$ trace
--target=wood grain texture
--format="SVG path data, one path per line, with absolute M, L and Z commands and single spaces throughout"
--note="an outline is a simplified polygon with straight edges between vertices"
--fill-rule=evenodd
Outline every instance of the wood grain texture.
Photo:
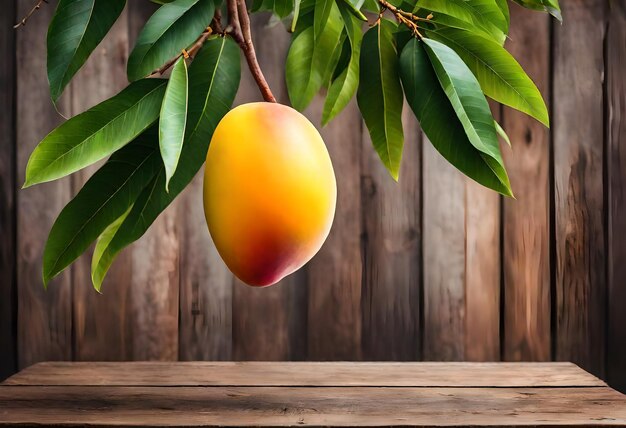
M 423 359 L 428 360 L 463 360 L 465 356 L 465 281 L 466 273 L 465 230 L 466 214 L 465 210 L 466 184 L 465 178 L 444 159 L 433 147 L 428 140 L 424 137 L 423 162 L 423 240 L 424 266 L 424 319 L 423 332 L 424 342 Z
M 554 153 L 556 269 L 556 359 L 574 361 L 595 374 L 603 376 L 605 367 L 606 277 L 605 216 L 603 192 L 603 171 L 604 103 L 603 96 L 605 17 L 605 0 L 569 0 L 562 5 L 567 22 L 555 28 L 554 53 L 554 99 L 559 100 L 553 111 Z
M 623 426 L 626 422 L 626 397 L 609 388 L 392 388 L 352 387 L 348 388 L 244 387 L 124 387 L 42 387 L 0 386 L 0 426 L 21 423 L 54 425 L 219 426 L 504 426 L 612 426 Z
M 400 180 L 396 183 L 382 164 L 379 157 L 373 148 L 367 130 L 363 130 L 361 197 L 363 214 L 363 276 L 362 280 L 363 356 L 365 360 L 417 360 L 420 355 L 420 301 L 421 269 L 421 131 L 409 108 L 405 106 L 403 113 L 403 120 L 405 131 L 405 141 Z
M 233 360 L 275 360 L 304 359 L 306 354 L 306 304 L 307 278 L 303 270 L 284 278 L 279 284 L 266 288 L 250 287 L 235 279 L 233 287 Z M 284 61 L 289 44 L 290 37 L 282 25 L 267 27 L 268 14 L 254 16 L 252 25 L 258 59 L 272 89 L 279 102 L 288 103 L 286 88 L 284 81 Z M 236 104 L 263 100 L 262 96 L 249 71 L 246 62 L 242 59 L 242 80 Z
M 132 341 L 128 326 L 128 322 L 131 316 L 129 297 L 131 284 L 128 280 L 132 274 L 132 266 L 126 252 L 122 253 L 111 268 L 103 285 L 103 294 L 97 293 L 93 288 L 91 280 L 91 259 L 92 251 L 90 250 L 72 265 L 73 299 L 74 358 L 78 360 L 123 360 L 131 357 Z M 125 10 L 112 28 L 108 35 L 94 51 L 88 60 L 70 84 L 72 115 L 76 115 L 116 94 L 127 85 L 126 71 L 125 67 L 128 54 L 128 22 Z M 77 193 L 88 179 L 103 162 L 72 174 L 73 193 Z
M 609 255 L 608 323 L 607 350 L 608 356 L 607 379 L 618 389 L 626 392 L 626 330 L 626 312 L 623 308 L 626 297 L 626 243 L 623 238 L 626 234 L 626 154 L 626 85 L 624 81 L 624 70 L 626 70 L 626 3 L 615 1 L 611 3 L 609 18 L 606 57 L 607 71 L 607 88 L 608 120 L 607 129 L 608 143 L 607 148 L 609 221 L 608 246 Z
M 502 363 L 384 362 L 172 362 L 89 362 L 47 362 L 34 365 L 9 378 L 3 385 L 42 386 L 86 386 L 90 385 L 123 386 L 325 386 L 431 387 L 605 387 L 605 383 L 571 363 Z
M 503 125 L 512 142 L 512 149 L 503 148 L 503 156 L 517 199 L 504 199 L 502 218 L 503 228 L 504 309 L 503 320 L 504 335 L 503 347 L 503 359 L 515 361 L 545 361 L 551 359 L 550 233 L 550 131 L 537 121 L 519 112 L 506 108 L 503 114 Z M 511 4 L 511 30 L 507 48 L 527 72 L 548 102 L 550 91 L 550 17 Z
M 183 220 L 178 215 L 178 201 L 176 201 L 155 221 L 145 235 L 126 251 L 126 255 L 131 259 L 132 269 L 132 286 L 128 297 L 131 306 L 129 311 L 132 315 L 129 323 L 133 339 L 131 353 L 133 359 L 144 360 L 176 360 L 178 356 L 178 335 L 179 281 L 180 277 L 179 266 L 180 241 L 178 223 Z M 141 28 L 157 6 L 151 2 L 136 1 L 128 3 L 129 42 L 132 47 Z
M 464 343 L 465 349 L 465 359 L 469 361 L 500 361 L 500 314 L 501 262 L 500 239 L 501 197 L 495 192 L 478 184 L 472 180 L 465 178 L 466 185 L 465 208 L 466 212 L 465 227 L 465 308 L 466 318 Z M 496 102 L 489 103 L 495 120 L 500 120 L 500 107 Z
M 362 277 L 361 238 L 362 229 L 361 180 L 361 135 L 363 123 L 354 99 L 336 120 L 320 131 L 331 157 L 337 182 L 337 204 L 334 222 L 329 236 L 321 250 L 307 266 L 309 287 L 308 300 L 308 360 L 358 360 L 362 358 L 362 314 L 361 309 Z M 321 121 L 322 99 L 318 97 L 307 111 L 307 116 L 319 128 Z
M 17 186 L 15 179 L 15 155 L 16 119 L 15 110 L 17 77 L 16 73 L 15 34 L 12 25 L 16 19 L 15 8 L 15 0 L 5 1 L 3 13 L 0 17 L 0 55 L 3 59 L 0 63 L 0 112 L 0 133 L 3 137 L 0 143 L 0 350 L 0 381 L 16 371 L 17 367 L 16 332 L 16 258 L 16 217 L 15 194 Z
M 69 178 L 55 182 L 40 185 L 17 191 L 17 237 L 18 241 L 17 256 L 17 273 L 19 282 L 17 311 L 18 317 L 18 347 L 19 367 L 25 367 L 42 360 L 67 360 L 72 358 L 72 306 L 71 275 L 67 271 L 49 283 L 47 292 L 43 287 L 42 274 L 42 257 L 45 241 L 54 220 L 70 197 L 71 183 Z M 24 182 L 24 171 L 31 152 L 46 134 L 62 122 L 62 118 L 55 110 L 48 96 L 49 92 L 46 74 L 46 52 L 45 44 L 47 25 L 54 11 L 53 7 L 45 6 L 30 18 L 28 31 L 17 31 L 17 51 L 24 53 L 18 56 L 17 91 L 17 133 L 16 142 L 18 187 Z M 60 111 L 69 112 L 69 89 L 57 104 Z M 17 9 L 18 16 L 24 16 L 32 7 L 31 3 L 19 1 Z

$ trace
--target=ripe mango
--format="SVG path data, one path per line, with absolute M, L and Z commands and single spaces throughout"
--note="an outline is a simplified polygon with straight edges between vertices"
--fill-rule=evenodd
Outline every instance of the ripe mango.
M 204 208 L 209 231 L 220 255 L 231 271 L 244 282 L 253 286 L 266 286 L 274 284 L 303 266 L 318 252 L 329 233 L 334 216 L 336 203 L 336 181 L 331 161 L 324 142 L 315 127 L 302 115 L 290 107 L 276 103 L 258 102 L 238 106 L 225 115 L 214 132 L 206 158 L 204 185 Z

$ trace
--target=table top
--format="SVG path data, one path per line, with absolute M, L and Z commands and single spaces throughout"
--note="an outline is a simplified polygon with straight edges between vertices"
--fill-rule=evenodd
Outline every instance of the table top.
M 49 362 L 35 365 L 13 376 L 0 385 L 0 425 L 163 426 L 510 426 L 600 426 L 609 425 L 626 426 L 626 397 L 610 388 L 602 381 L 570 363 L 377 363 L 355 362 L 320 363 L 300 362 L 175 362 L 81 363 Z

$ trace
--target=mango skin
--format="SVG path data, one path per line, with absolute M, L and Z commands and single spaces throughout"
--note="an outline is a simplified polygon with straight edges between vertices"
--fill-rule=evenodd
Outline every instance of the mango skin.
M 318 131 L 302 114 L 287 106 L 275 103 L 258 102 L 238 106 L 225 115 L 214 132 L 206 158 L 204 184 L 204 206 L 207 225 L 218 252 L 230 270 L 247 285 L 266 286 L 274 284 L 306 264 L 320 249 L 330 231 L 335 212 L 337 192 L 335 175 L 327 149 Z

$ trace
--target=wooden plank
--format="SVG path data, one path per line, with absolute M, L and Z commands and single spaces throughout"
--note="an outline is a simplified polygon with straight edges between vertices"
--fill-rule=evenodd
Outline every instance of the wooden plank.
M 3 113 L 0 117 L 0 135 L 4 135 L 0 147 L 0 349 L 4 349 L 0 356 L 0 381 L 15 372 L 17 368 L 16 337 L 16 272 L 15 268 L 16 260 L 16 224 L 15 193 L 17 186 L 15 181 L 16 167 L 15 163 L 16 151 L 15 145 L 16 131 L 15 127 L 16 121 L 15 108 L 16 96 L 16 54 L 15 31 L 12 26 L 16 19 L 15 8 L 15 0 L 5 2 L 3 13 L 0 17 L 0 58 L 4 58 L 0 65 L 0 109 Z
M 423 359 L 428 360 L 462 360 L 465 356 L 464 342 L 465 328 L 465 253 L 465 223 L 466 219 L 465 206 L 465 179 L 432 146 L 425 137 L 423 153 L 423 241 L 424 263 L 424 319 L 423 332 L 424 342 Z
M 603 83 L 604 74 L 605 0 L 569 0 L 561 5 L 568 22 L 555 26 L 554 55 L 554 98 L 558 103 L 554 105 L 553 123 L 554 147 L 556 278 L 556 359 L 573 361 L 595 374 L 603 376 L 605 367 L 606 284 L 605 216 L 603 185 L 604 92 Z
M 532 118 L 511 109 L 505 109 L 502 122 L 512 142 L 513 148 L 503 150 L 504 159 L 517 200 L 505 199 L 503 207 L 503 220 L 504 326 L 503 359 L 518 361 L 547 361 L 551 356 L 550 240 L 550 185 L 549 181 L 550 141 L 549 130 Z M 547 101 L 550 93 L 550 18 L 546 15 L 511 5 L 511 31 L 507 47 L 531 77 Z
M 394 363 L 344 362 L 322 363 L 316 362 L 182 362 L 178 363 L 158 362 L 133 362 L 123 363 L 105 362 L 77 363 L 61 362 L 45 362 L 28 368 L 8 379 L 3 385 L 36 385 L 59 386 L 64 385 L 151 386 L 347 386 L 428 387 L 605 387 L 605 383 L 571 363 L 482 363 L 400 362 Z
M 405 145 L 399 183 L 394 181 L 382 164 L 365 129 L 362 150 L 362 185 L 361 194 L 363 210 L 363 314 L 363 355 L 365 360 L 415 360 L 420 358 L 420 311 L 421 255 L 421 131 L 409 108 L 405 106 L 403 117 L 405 132 Z
M 178 353 L 179 263 L 179 242 L 178 223 L 181 221 L 177 214 L 177 204 L 175 201 L 151 226 L 144 236 L 132 246 L 126 254 L 131 258 L 132 268 L 132 284 L 129 295 L 132 316 L 129 327 L 132 331 L 132 349 L 130 353 L 133 359 L 143 359 L 174 360 L 178 358 Z M 158 5 L 149 2 L 129 2 L 129 41 L 132 50 L 137 35 L 145 22 Z
M 521 426 L 571 426 L 575 425 L 606 426 L 626 424 L 626 397 L 609 388 L 525 388 L 519 389 L 497 388 L 322 388 L 162 387 L 40 387 L 0 386 L 0 424 L 92 425 L 247 426 Z
M 500 361 L 500 304 L 501 272 L 500 232 L 501 198 L 497 193 L 465 177 L 466 186 L 465 207 L 466 212 L 465 227 L 465 324 L 465 359 L 469 361 Z M 495 119 L 500 120 L 500 106 L 492 102 L 491 107 Z
M 309 264 L 307 269 L 309 286 L 308 301 L 308 360 L 358 360 L 362 358 L 362 323 L 361 300 L 362 274 L 361 243 L 362 223 L 361 186 L 361 139 L 363 126 L 361 117 L 354 99 L 337 118 L 320 131 L 330 154 L 337 180 L 338 196 L 334 223 L 329 236 L 321 250 Z M 320 129 L 322 106 L 322 100 L 319 96 L 307 112 L 307 117 Z
M 608 345 L 607 352 L 608 358 L 607 377 L 610 384 L 626 392 L 626 332 L 623 328 L 626 324 L 626 312 L 622 309 L 626 299 L 626 243 L 623 238 L 626 234 L 626 173 L 626 85 L 624 81 L 624 70 L 626 70 L 626 2 L 613 2 L 610 9 L 606 51 L 608 112 L 608 152 L 606 158 L 608 162 L 608 191 L 609 217 L 608 221 L 609 269 Z
M 232 323 L 233 359 L 238 360 L 273 360 L 304 359 L 306 352 L 306 275 L 301 271 L 284 279 L 276 285 L 266 288 L 249 287 L 236 279 L 233 288 Z M 258 59 L 270 86 L 274 94 L 280 102 L 289 104 L 284 80 L 284 61 L 289 44 L 290 37 L 282 25 L 267 27 L 268 14 L 253 16 L 252 27 Z M 262 95 L 249 72 L 246 61 L 242 61 L 242 80 L 236 104 L 262 101 Z
M 132 347 L 131 336 L 127 326 L 131 313 L 127 300 L 130 292 L 132 269 L 130 258 L 124 253 L 116 260 L 108 274 L 102 289 L 104 294 L 95 293 L 91 281 L 91 249 L 72 266 L 73 295 L 74 360 L 121 360 L 129 358 Z M 94 51 L 87 62 L 71 82 L 72 99 L 71 108 L 73 115 L 78 114 L 114 95 L 124 88 L 127 84 L 125 64 L 128 56 L 128 23 L 126 10 L 124 11 L 107 36 Z M 74 193 L 78 192 L 90 176 L 102 163 L 96 166 L 90 167 L 72 175 Z
M 17 192 L 17 241 L 17 274 L 19 279 L 17 312 L 18 316 L 18 345 L 19 367 L 25 367 L 42 360 L 72 359 L 72 308 L 71 277 L 68 271 L 62 274 L 48 285 L 48 291 L 44 290 L 42 279 L 42 257 L 45 241 L 54 220 L 70 196 L 71 186 L 70 180 L 66 179 L 47 184 L 39 185 Z M 17 73 L 17 180 L 19 185 L 24 182 L 26 165 L 31 152 L 45 135 L 63 121 L 48 97 L 49 91 L 46 74 L 45 38 L 48 24 L 54 11 L 53 5 L 45 5 L 28 21 L 28 27 L 17 32 L 18 68 Z M 32 3 L 19 1 L 17 11 L 17 16 L 24 16 L 32 7 Z M 60 111 L 69 112 L 67 91 L 58 104 Z

